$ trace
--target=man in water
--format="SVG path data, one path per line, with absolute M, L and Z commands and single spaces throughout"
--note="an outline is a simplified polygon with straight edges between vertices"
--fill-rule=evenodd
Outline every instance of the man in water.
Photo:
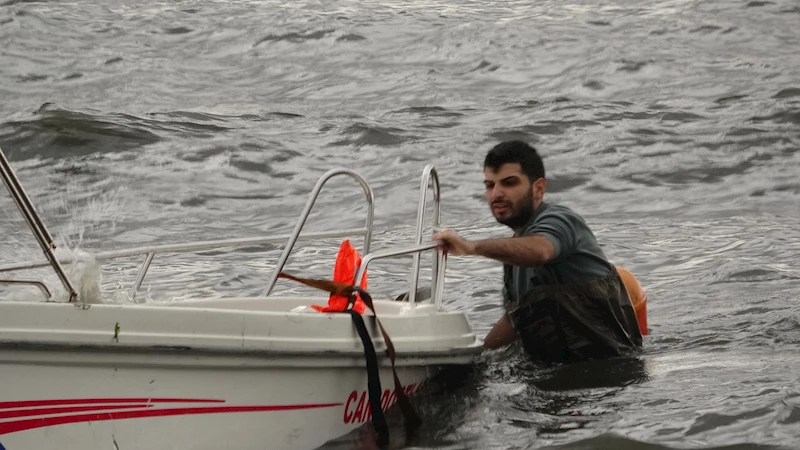
M 505 141 L 488 151 L 484 163 L 486 199 L 495 218 L 514 231 L 514 237 L 482 240 L 466 240 L 452 230 L 444 230 L 434 234 L 433 239 L 443 242 L 442 249 L 453 255 L 477 255 L 501 261 L 504 265 L 504 284 L 503 293 L 506 312 L 485 338 L 485 349 L 495 349 L 508 345 L 519 339 L 527 353 L 534 359 L 549 362 L 571 362 L 626 354 L 642 346 L 642 336 L 633 306 L 620 275 L 606 258 L 593 233 L 580 215 L 566 207 L 542 201 L 546 187 L 544 165 L 535 148 L 522 141 Z

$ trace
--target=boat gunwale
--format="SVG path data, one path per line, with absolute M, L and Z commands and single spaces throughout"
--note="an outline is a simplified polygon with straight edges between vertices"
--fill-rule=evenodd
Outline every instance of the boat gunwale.
M 2 351 L 62 352 L 74 352 L 138 354 L 142 356 L 180 355 L 185 356 L 196 355 L 241 358 L 245 357 L 266 358 L 272 357 L 330 359 L 345 357 L 352 357 L 363 363 L 363 348 L 329 350 L 311 349 L 307 351 L 300 350 L 268 349 L 247 349 L 243 348 L 184 346 L 108 343 L 74 343 L 22 340 L 0 340 L 0 363 L 6 363 L 2 357 Z M 397 361 L 431 358 L 454 358 L 473 355 L 482 352 L 482 342 L 476 338 L 469 346 L 449 346 L 434 350 L 430 349 L 420 350 L 396 348 Z M 378 351 L 378 360 L 389 362 L 389 358 L 384 351 Z

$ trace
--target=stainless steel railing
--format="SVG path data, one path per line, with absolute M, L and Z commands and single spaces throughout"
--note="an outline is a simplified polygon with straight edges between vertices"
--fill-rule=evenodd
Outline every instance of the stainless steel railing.
M 440 188 L 438 174 L 433 165 L 428 165 L 424 168 L 421 180 L 417 216 L 417 220 L 415 238 L 415 243 L 418 247 L 422 245 L 425 209 L 427 202 L 427 195 L 429 187 L 433 187 L 434 207 L 432 225 L 434 229 L 438 228 L 440 224 Z M 415 303 L 419 278 L 420 256 L 420 252 L 414 252 L 413 256 L 412 269 L 409 294 L 407 300 L 411 303 Z M 444 256 L 441 252 L 436 252 L 433 257 L 432 266 L 432 293 L 437 292 L 438 268 L 439 264 L 443 261 Z
M 268 286 L 264 293 L 264 296 L 269 296 L 277 281 L 279 273 L 282 271 L 298 237 L 322 188 L 327 181 L 331 178 L 338 175 L 346 175 L 355 179 L 361 186 L 365 192 L 368 208 L 366 222 L 366 229 L 362 254 L 367 254 L 370 249 L 371 238 L 374 214 L 374 194 L 368 183 L 359 174 L 347 169 L 335 169 L 328 172 L 321 177 L 316 184 L 309 198 L 290 238 L 268 283 Z
M 411 254 L 418 257 L 422 251 L 435 251 L 439 243 L 430 243 L 432 244 L 420 245 L 377 253 L 369 254 L 364 257 L 361 265 L 356 272 L 354 285 L 359 285 L 370 263 L 374 260 L 387 258 Z M 435 280 L 432 289 L 432 301 L 438 309 L 441 305 L 443 295 L 444 279 L 444 275 L 446 263 L 446 256 L 441 252 L 436 252 L 439 256 L 440 260 L 432 279 Z M 416 303 L 416 287 L 408 294 L 408 303 Z M 414 271 L 410 276 L 414 279 Z
M 352 236 L 360 234 L 364 235 L 363 253 L 367 253 L 370 247 L 374 214 L 374 194 L 370 186 L 361 176 L 349 169 L 332 169 L 324 174 L 318 181 L 309 198 L 298 222 L 292 234 L 288 235 L 195 242 L 179 244 L 144 247 L 98 253 L 94 256 L 97 261 L 144 255 L 144 260 L 140 267 L 135 281 L 129 292 L 129 297 L 134 300 L 152 262 L 157 253 L 178 253 L 222 248 L 286 242 L 288 240 L 277 266 L 270 279 L 270 283 L 265 295 L 269 295 L 277 279 L 277 275 L 283 268 L 293 247 L 297 241 Z M 368 206 L 365 228 L 361 228 L 315 233 L 300 234 L 310 212 L 326 182 L 337 175 L 345 175 L 354 178 L 364 190 Z M 0 266 L 0 272 L 39 268 L 53 265 L 57 270 L 61 268 L 61 263 L 70 263 L 74 260 L 70 258 L 55 259 L 54 255 L 46 261 L 36 261 L 19 264 Z M 66 288 L 72 292 L 70 301 L 75 301 L 77 297 L 65 274 L 62 279 Z M 18 204 L 22 204 L 18 196 L 21 188 L 13 190 L 8 188 Z M 53 242 L 49 235 L 40 237 L 40 242 Z M 42 224 L 35 211 L 30 215 L 35 217 L 35 223 Z M 6 180 L 4 169 L 2 177 Z M 15 185 L 7 182 L 10 187 Z M 34 229 L 36 234 L 38 229 Z
M 33 280 L 0 280 L 0 284 L 4 284 L 15 285 L 13 284 L 22 285 L 31 285 L 37 287 L 45 297 L 48 301 L 52 296 L 49 290 L 44 283 L 39 281 Z
M 98 253 L 94 255 L 95 260 L 100 261 L 135 256 L 144 256 L 135 281 L 129 292 L 130 299 L 134 300 L 139 289 L 156 254 L 163 253 L 178 253 L 223 248 L 287 242 L 263 294 L 269 297 L 297 241 L 364 235 L 364 243 L 362 252 L 365 256 L 355 275 L 358 286 L 369 263 L 373 260 L 408 254 L 414 255 L 410 277 L 410 289 L 406 300 L 415 303 L 419 279 L 420 253 L 436 249 L 436 244 L 422 245 L 425 210 L 428 189 L 433 188 L 434 210 L 432 222 L 434 229 L 439 226 L 440 212 L 440 191 L 438 175 L 433 165 L 427 165 L 423 171 L 417 215 L 417 223 L 414 246 L 380 253 L 370 254 L 374 215 L 374 194 L 368 183 L 358 174 L 352 170 L 341 168 L 328 171 L 316 183 L 292 233 L 288 235 L 206 241 L 142 247 Z M 350 176 L 363 188 L 367 204 L 366 222 L 364 228 L 360 228 L 300 234 L 324 185 L 334 176 Z M 52 266 L 70 296 L 69 302 L 78 301 L 78 295 L 60 265 L 76 262 L 73 257 L 55 258 L 53 239 L 34 209 L 0 148 L 0 167 L 3 180 L 43 249 L 47 258 L 45 261 L 34 261 L 0 266 L 0 273 L 5 272 Z M 436 305 L 440 305 L 443 291 L 446 256 L 441 252 L 434 251 L 432 266 L 432 299 Z M 0 283 L 35 285 L 49 299 L 50 293 L 44 284 L 38 281 L 18 280 L 0 281 Z
M 0 149 L 0 177 L 2 177 L 3 181 L 32 231 L 50 264 L 63 284 L 66 291 L 69 295 L 69 302 L 77 300 L 77 293 L 65 273 L 55 255 L 55 245 L 52 237 L 44 224 L 36 212 L 29 198 L 12 169 L 2 149 Z

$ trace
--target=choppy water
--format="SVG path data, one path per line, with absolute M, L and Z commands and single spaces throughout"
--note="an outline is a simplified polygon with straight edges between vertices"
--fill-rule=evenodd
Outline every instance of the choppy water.
M 572 206 L 589 220 L 613 261 L 636 273 L 648 294 L 651 333 L 641 358 L 549 369 L 532 366 L 511 351 L 488 356 L 465 382 L 422 403 L 425 427 L 409 448 L 442 449 L 605 448 L 800 447 L 800 5 L 794 0 L 681 0 L 388 2 L 324 1 L 158 1 L 48 2 L 9 0 L 0 3 L 0 143 L 58 241 L 90 250 L 290 232 L 316 179 L 335 165 L 355 168 L 371 182 L 377 195 L 375 249 L 412 241 L 421 170 L 434 163 L 442 178 L 444 222 L 470 236 L 504 236 L 483 203 L 480 165 L 485 151 L 502 138 L 525 138 L 540 147 L 550 176 L 548 198 Z M 140 294 L 153 299 L 261 293 L 280 247 L 263 246 L 217 261 L 214 253 L 158 258 Z M 449 258 L 447 307 L 468 311 L 474 326 L 484 334 L 499 315 L 500 266 L 476 258 Z M 360 226 L 364 211 L 359 192 L 336 180 L 309 221 L 309 229 Z M 37 257 L 40 253 L 8 197 L 0 197 L 0 263 Z M 338 240 L 303 246 L 286 268 L 295 272 L 327 274 Z M 102 271 L 103 291 L 116 302 L 134 277 L 137 260 L 128 260 Z M 406 259 L 374 267 L 386 296 L 404 290 Z

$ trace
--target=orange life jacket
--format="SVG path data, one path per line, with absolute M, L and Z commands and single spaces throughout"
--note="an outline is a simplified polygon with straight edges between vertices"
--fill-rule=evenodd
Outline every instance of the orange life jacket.
M 627 270 L 620 267 L 616 267 L 617 271 L 626 287 L 629 296 L 632 302 L 636 315 L 640 330 L 642 335 L 648 335 L 647 322 L 647 316 L 646 312 L 647 296 L 638 281 L 632 273 Z
M 354 284 L 354 278 L 356 270 L 361 264 L 362 258 L 357 250 L 350 244 L 349 240 L 344 240 L 340 246 L 335 263 L 333 274 L 333 281 L 345 283 L 350 285 Z M 343 311 L 347 308 L 348 302 L 347 297 L 330 294 L 327 307 L 318 305 L 311 305 L 311 307 L 321 312 L 339 312 Z M 362 315 L 367 307 L 361 298 L 361 294 L 357 294 L 356 301 L 352 309 Z M 365 272 L 359 287 L 365 290 L 367 289 L 367 273 Z

